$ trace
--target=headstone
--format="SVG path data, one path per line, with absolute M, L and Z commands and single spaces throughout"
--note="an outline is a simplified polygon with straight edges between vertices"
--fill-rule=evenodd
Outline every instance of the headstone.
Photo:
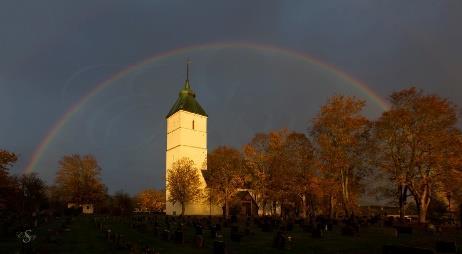
M 184 242 L 184 234 L 182 230 L 181 229 L 177 229 L 175 232 L 175 238 L 174 236 L 175 243 L 183 244 Z
M 168 229 L 164 229 L 166 230 L 163 230 L 162 235 L 162 240 L 167 241 L 171 240 L 170 239 L 170 231 Z
M 241 238 L 241 234 L 240 234 L 238 225 L 234 225 L 230 227 L 232 228 L 231 229 L 230 236 L 232 241 L 239 242 Z
M 238 221 L 237 217 L 234 213 L 231 217 L 231 224 L 237 223 Z
M 355 236 L 356 232 L 355 228 L 350 225 L 347 225 L 343 227 L 341 231 L 342 233 L 342 235 L 347 236 Z
M 271 232 L 272 230 L 272 225 L 270 221 L 266 218 L 265 219 L 261 227 L 263 232 Z
M 321 227 L 317 227 L 313 230 L 312 231 L 312 237 L 315 238 L 322 238 L 323 236 L 323 231 Z
M 247 235 L 251 235 L 252 232 L 251 231 L 249 227 L 247 225 L 244 230 L 244 234 Z
M 276 235 L 273 241 L 273 247 L 277 248 L 278 249 L 285 249 L 286 243 L 286 237 L 284 233 L 284 232 L 279 230 L 276 234 Z
M 286 248 L 287 250 L 291 250 L 292 248 L 292 235 L 291 237 L 290 235 L 286 237 L 287 239 L 286 243 L 287 241 Z
M 225 254 L 225 245 L 224 241 L 220 240 L 215 240 L 213 244 L 213 254 Z
M 456 242 L 448 241 L 437 241 L 436 244 L 435 248 L 437 252 L 442 253 L 457 253 L 457 247 Z
M 123 249 L 127 248 L 127 243 L 125 241 L 124 235 L 122 234 L 118 234 L 118 238 L 117 245 L 116 245 L 118 249 Z
M 155 237 L 159 236 L 159 228 L 156 224 L 153 229 L 153 232 L 154 236 L 157 236 Z
M 332 221 L 329 221 L 326 226 L 327 226 L 327 231 L 333 231 L 333 229 L 334 225 Z
M 382 249 L 382 254 L 435 254 L 435 252 L 431 249 L 420 248 L 414 247 L 405 246 L 397 245 L 384 245 Z
M 195 228 L 195 234 L 198 235 L 203 235 L 203 227 L 200 225 L 196 225 Z
M 286 226 L 287 231 L 292 231 L 293 229 L 293 224 L 294 226 L 293 222 L 291 222 L 289 221 Z
M 387 227 L 392 227 L 394 223 L 394 218 L 392 217 L 388 217 L 384 222 L 384 226 Z
M 198 248 L 203 248 L 204 246 L 204 239 L 203 235 L 196 235 L 195 238 L 195 246 Z
M 313 228 L 313 225 L 311 224 L 304 224 L 303 226 L 302 224 L 303 231 L 306 232 L 312 232 Z
M 106 232 L 106 240 L 110 241 L 112 236 L 112 232 L 111 229 L 108 229 Z
M 395 226 L 396 232 L 396 234 L 398 238 L 405 234 L 407 235 L 411 235 L 413 231 L 413 228 L 409 226 Z

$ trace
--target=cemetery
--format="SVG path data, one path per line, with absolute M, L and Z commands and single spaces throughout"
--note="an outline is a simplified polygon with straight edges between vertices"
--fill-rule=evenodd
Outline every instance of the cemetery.
M 208 253 L 212 254 L 251 253 L 410 253 L 462 253 L 458 249 L 458 243 L 462 242 L 462 230 L 455 225 L 446 224 L 425 226 L 376 217 L 355 217 L 333 220 L 321 217 L 313 219 L 285 219 L 267 216 L 258 217 L 232 216 L 228 220 L 218 216 L 168 216 L 160 214 L 146 214 L 134 213 L 128 216 L 76 215 L 69 215 L 58 217 L 49 217 L 46 221 L 42 219 L 37 227 L 32 230 L 37 239 L 26 244 L 19 240 L 1 238 L 0 248 L 8 251 L 20 248 L 25 253 L 138 253 L 142 254 L 185 253 Z

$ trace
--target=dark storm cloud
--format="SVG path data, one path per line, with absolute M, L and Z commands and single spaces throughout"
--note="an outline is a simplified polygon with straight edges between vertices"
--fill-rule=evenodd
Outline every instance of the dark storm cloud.
M 371 88 L 385 98 L 391 91 L 412 85 L 440 94 L 462 105 L 462 48 L 462 14 L 462 3 L 458 1 L 343 1 L 114 1 L 14 1 L 0 2 L 0 113 L 2 120 L 0 135 L 1 147 L 20 153 L 22 158 L 13 171 L 18 172 L 24 167 L 34 150 L 57 120 L 73 105 L 98 84 L 118 71 L 158 53 L 188 45 L 227 41 L 241 41 L 273 45 L 309 54 L 337 67 L 368 83 Z M 163 183 L 165 136 L 164 116 L 175 99 L 184 79 L 183 61 L 186 56 L 182 55 L 163 63 L 130 73 L 129 78 L 119 81 L 93 99 L 72 118 L 50 146 L 39 163 L 41 175 L 52 182 L 58 159 L 65 153 L 94 153 L 104 167 L 103 176 L 111 191 L 123 188 L 132 193 L 150 185 L 159 186 Z M 270 56 L 260 52 L 210 50 L 189 55 L 193 60 L 192 84 L 209 116 L 209 146 L 214 147 L 221 144 L 243 145 L 256 132 L 285 127 L 305 132 L 310 119 L 329 95 L 336 92 L 364 95 L 315 66 L 278 56 Z M 379 114 L 372 104 L 370 116 Z

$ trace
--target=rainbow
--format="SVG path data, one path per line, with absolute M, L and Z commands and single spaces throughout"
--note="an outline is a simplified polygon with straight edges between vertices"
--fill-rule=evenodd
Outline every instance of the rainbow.
M 333 72 L 336 76 L 345 80 L 364 93 L 383 110 L 387 110 L 389 107 L 386 101 L 369 88 L 365 83 L 352 77 L 343 71 L 330 64 L 326 63 L 307 54 L 284 48 L 280 48 L 275 46 L 251 43 L 243 42 L 236 42 L 232 43 L 214 43 L 188 46 L 167 51 L 157 54 L 138 63 L 130 65 L 98 84 L 89 92 L 78 101 L 71 106 L 52 126 L 43 139 L 35 149 L 28 163 L 22 173 L 29 173 L 33 171 L 49 145 L 60 131 L 73 116 L 76 113 L 89 101 L 95 96 L 111 85 L 115 81 L 120 79 L 136 69 L 148 64 L 158 61 L 180 54 L 189 52 L 195 50 L 233 48 L 239 48 L 265 51 L 273 53 L 282 54 L 298 59 L 309 62 Z

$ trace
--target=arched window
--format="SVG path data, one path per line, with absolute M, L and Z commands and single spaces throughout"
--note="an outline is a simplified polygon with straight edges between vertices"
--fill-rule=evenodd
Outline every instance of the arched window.
M 192 122 L 192 128 L 194 131 L 195 126 L 194 119 Z

